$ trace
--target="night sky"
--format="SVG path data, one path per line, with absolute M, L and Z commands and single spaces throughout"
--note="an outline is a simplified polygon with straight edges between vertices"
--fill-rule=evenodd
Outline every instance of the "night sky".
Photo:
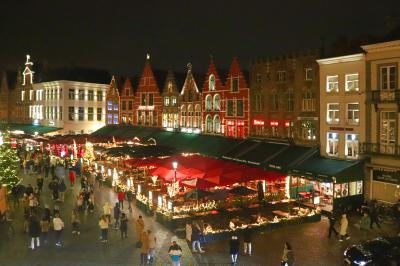
M 329 1 L 325 0 L 235 1 L 168 0 L 154 1 L 92 1 L 88 0 L 74 1 L 48 0 L 32 1 L 1 1 L 0 30 L 0 69 L 15 69 L 24 62 L 26 53 L 30 54 L 33 61 L 47 62 L 51 66 L 68 66 L 73 65 L 106 69 L 113 73 L 133 75 L 140 72 L 147 52 L 151 54 L 153 67 L 159 69 L 172 69 L 183 72 L 188 61 L 192 63 L 195 71 L 205 72 L 209 61 L 209 55 L 212 54 L 218 67 L 225 68 L 229 65 L 231 57 L 236 55 L 244 67 L 248 66 L 249 60 L 261 56 L 274 55 L 291 51 L 321 47 L 321 36 L 329 42 L 342 33 L 350 37 L 366 33 L 381 35 L 385 33 L 385 16 L 400 17 L 400 0 L 394 0 L 345 0 Z

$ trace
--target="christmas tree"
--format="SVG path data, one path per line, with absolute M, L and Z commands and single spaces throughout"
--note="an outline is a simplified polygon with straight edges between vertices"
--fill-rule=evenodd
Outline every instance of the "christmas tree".
M 19 161 L 20 161 L 16 149 L 12 148 L 10 136 L 6 133 L 0 133 L 0 185 L 6 185 L 10 189 L 18 184 L 20 180 L 19 175 L 18 177 Z
M 91 162 L 91 161 L 95 160 L 93 145 L 92 143 L 88 142 L 86 142 L 85 146 L 85 150 L 83 156 L 83 157 L 87 162 Z

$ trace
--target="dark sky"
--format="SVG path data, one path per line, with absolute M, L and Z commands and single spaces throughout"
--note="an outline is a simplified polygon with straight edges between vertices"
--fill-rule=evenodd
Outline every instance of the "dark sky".
M 25 54 L 29 53 L 34 61 L 47 61 L 51 66 L 74 65 L 103 68 L 117 74 L 134 74 L 141 71 L 146 52 L 150 52 L 154 68 L 163 69 L 171 68 L 183 72 L 188 61 L 192 62 L 194 71 L 205 72 L 209 61 L 209 54 L 213 55 L 218 67 L 225 68 L 229 65 L 232 56 L 238 56 L 242 65 L 247 67 L 249 60 L 260 56 L 271 55 L 297 50 L 320 47 L 320 40 L 323 35 L 328 41 L 340 34 L 345 34 L 349 37 L 364 33 L 383 34 L 385 30 L 384 16 L 400 16 L 400 0 L 287 0 L 271 1 L 200 0 L 120 1 L 116 0 L 102 1 L 82 0 L 78 1 L 46 0 L 38 1 L 32 0 L 2 1 L 0 20 L 0 69 L 12 69 L 24 63 Z

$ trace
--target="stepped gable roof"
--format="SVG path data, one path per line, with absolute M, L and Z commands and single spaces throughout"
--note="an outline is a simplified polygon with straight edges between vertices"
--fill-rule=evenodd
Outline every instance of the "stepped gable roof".
M 194 88 L 196 92 L 200 92 L 200 91 L 198 87 L 197 83 L 192 71 L 192 67 L 191 63 L 188 63 L 187 66 L 187 72 L 184 83 L 183 82 L 181 94 L 184 94 L 186 89 Z
M 240 83 L 239 87 L 244 88 L 248 88 L 248 85 L 247 80 L 241 69 L 240 65 L 236 56 L 232 60 L 228 74 L 225 81 L 225 85 L 230 84 L 230 79 L 229 79 L 231 75 L 240 77 L 239 82 Z
M 153 72 L 150 62 L 150 56 L 151 55 L 147 54 L 146 59 L 143 70 L 138 83 L 136 92 L 156 92 L 160 93 L 160 88 L 162 88 L 162 83 L 165 79 L 166 73 L 165 71 L 155 71 Z
M 92 68 L 82 67 L 69 67 L 51 68 L 45 67 L 39 64 L 39 65 L 35 67 L 35 83 L 63 80 L 83 82 L 104 84 L 108 84 L 110 82 L 111 76 L 109 72 L 105 70 Z
M 115 92 L 117 92 L 118 96 L 117 94 L 118 98 L 120 94 L 120 90 L 118 84 L 118 78 L 117 78 L 113 75 L 112 77 L 106 94 L 109 95 L 114 95 Z M 119 84 L 121 84 L 120 82 Z
M 169 90 L 169 84 L 171 83 L 172 88 L 172 92 L 175 93 L 179 93 L 179 88 L 176 81 L 175 76 L 172 70 L 168 70 L 167 72 L 167 76 L 166 76 L 162 92 L 163 94 L 167 94 Z
M 133 95 L 134 93 L 134 89 L 132 85 L 131 79 L 129 77 L 125 77 L 123 82 L 121 82 L 122 86 L 120 88 L 120 95 L 123 95 L 125 88 L 129 88 L 130 90 L 130 95 Z
M 220 76 L 219 72 L 221 72 L 223 76 L 226 76 L 227 71 L 222 70 L 218 70 L 215 65 L 213 57 L 211 55 L 210 60 L 210 62 L 209 67 L 206 74 L 204 79 L 203 86 L 202 86 L 204 91 L 208 91 L 209 89 L 209 77 L 212 73 L 215 77 L 215 79 L 216 91 L 218 87 L 222 89 L 224 84 Z

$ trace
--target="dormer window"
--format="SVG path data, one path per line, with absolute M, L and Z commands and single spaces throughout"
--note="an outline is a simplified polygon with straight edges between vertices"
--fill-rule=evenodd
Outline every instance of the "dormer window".
M 214 91 L 215 89 L 215 77 L 212 73 L 209 77 L 209 89 L 210 91 Z

